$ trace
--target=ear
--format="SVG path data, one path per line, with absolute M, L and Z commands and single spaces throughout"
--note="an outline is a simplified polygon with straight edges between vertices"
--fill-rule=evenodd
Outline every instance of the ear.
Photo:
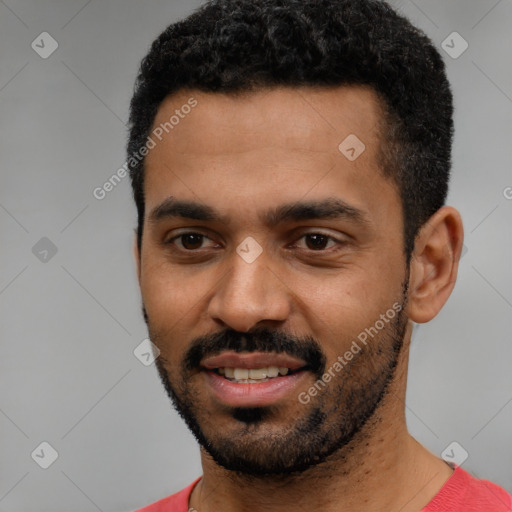
M 141 256 L 138 245 L 138 241 L 137 232 L 135 232 L 133 248 L 133 252 L 136 264 L 137 270 L 137 276 L 140 287 L 141 273 L 141 263 L 140 258 Z
M 411 320 L 417 323 L 425 323 L 434 318 L 442 308 L 453 290 L 457 276 L 458 266 L 462 250 L 464 235 L 462 221 L 459 213 L 455 208 L 448 206 L 442 206 L 422 227 L 415 240 L 414 250 L 411 259 L 409 290 L 408 315 Z

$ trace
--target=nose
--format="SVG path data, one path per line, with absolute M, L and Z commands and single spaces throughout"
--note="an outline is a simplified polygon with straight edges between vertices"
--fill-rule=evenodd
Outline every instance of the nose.
M 240 332 L 246 332 L 262 323 L 270 323 L 274 324 L 283 322 L 289 317 L 291 308 L 291 294 L 289 289 L 276 271 L 270 268 L 268 259 L 263 252 L 255 261 L 249 263 L 234 252 L 229 270 L 221 280 L 208 306 L 208 314 L 212 319 Z

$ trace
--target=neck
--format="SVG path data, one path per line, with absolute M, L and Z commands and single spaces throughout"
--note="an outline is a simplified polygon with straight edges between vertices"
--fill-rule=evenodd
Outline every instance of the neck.
M 405 343 L 400 358 L 395 376 L 385 397 L 373 416 L 351 442 L 334 454 L 324 463 L 312 467 L 300 474 L 265 477 L 258 477 L 236 474 L 217 465 L 205 451 L 201 452 L 203 477 L 193 490 L 189 505 L 200 512 L 212 512 L 220 509 L 226 512 L 285 512 L 300 509 L 321 510 L 325 512 L 367 512 L 387 510 L 399 510 L 403 512 L 418 512 L 432 499 L 453 472 L 450 467 L 423 447 L 408 433 L 405 420 L 405 397 L 409 343 Z M 405 339 L 410 340 L 410 324 Z

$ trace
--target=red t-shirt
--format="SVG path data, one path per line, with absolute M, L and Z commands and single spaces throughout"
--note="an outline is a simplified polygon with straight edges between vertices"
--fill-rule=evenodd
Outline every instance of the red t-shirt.
M 434 497 L 420 512 L 512 512 L 512 496 L 498 485 L 485 480 L 477 479 L 455 464 L 455 469 L 453 473 Z M 181 491 L 135 512 L 188 512 L 190 496 L 194 487 L 200 479 L 198 479 Z

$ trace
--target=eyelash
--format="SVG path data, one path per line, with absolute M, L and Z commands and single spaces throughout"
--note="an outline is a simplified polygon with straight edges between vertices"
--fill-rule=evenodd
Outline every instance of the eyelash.
M 177 251 L 191 254 L 199 251 L 202 249 L 194 249 L 190 250 L 178 248 L 176 248 L 174 242 L 176 240 L 188 235 L 197 235 L 203 237 L 203 239 L 207 239 L 211 240 L 208 236 L 204 234 L 199 232 L 192 232 L 184 232 L 177 235 L 165 242 L 165 245 L 174 246 L 173 249 Z M 333 252 L 340 249 L 346 242 L 321 232 L 308 232 L 310 233 L 305 233 L 298 238 L 297 241 L 307 236 L 318 235 L 325 238 L 329 241 L 333 241 L 337 243 L 338 247 L 334 248 Z M 301 249 L 311 252 L 319 253 L 324 252 L 332 252 L 328 249 L 320 249 L 316 250 L 312 249 Z

